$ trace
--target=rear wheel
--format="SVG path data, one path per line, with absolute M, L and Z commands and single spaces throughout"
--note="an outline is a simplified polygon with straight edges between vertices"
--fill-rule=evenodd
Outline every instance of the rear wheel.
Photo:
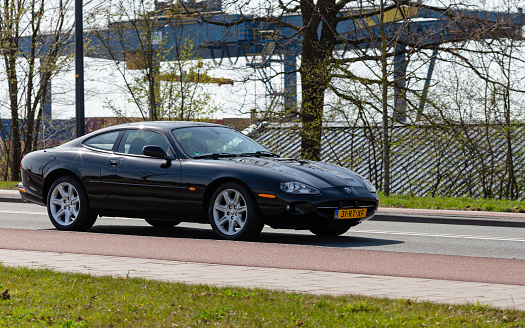
M 145 221 L 149 224 L 154 227 L 173 227 L 179 224 L 181 222 L 179 221 L 160 220 L 156 219 L 145 219 Z
M 97 219 L 97 215 L 93 213 L 89 207 L 88 198 L 83 186 L 76 178 L 69 176 L 63 176 L 54 181 L 48 193 L 47 202 L 48 215 L 53 225 L 59 230 L 78 231 L 85 231 L 91 228 Z
M 343 234 L 347 232 L 354 224 L 347 222 L 333 222 L 322 226 L 310 227 L 309 230 L 313 233 L 318 236 L 338 236 Z
M 232 240 L 246 240 L 255 238 L 259 235 L 264 225 L 260 219 L 258 208 L 251 191 L 242 185 L 234 182 L 230 182 L 222 185 L 216 189 L 211 198 L 209 206 L 209 219 L 212 227 L 215 233 L 222 238 Z

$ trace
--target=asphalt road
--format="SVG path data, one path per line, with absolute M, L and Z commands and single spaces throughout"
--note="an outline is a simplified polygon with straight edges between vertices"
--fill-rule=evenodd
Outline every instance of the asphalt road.
M 257 243 L 263 244 L 304 245 L 359 250 L 368 250 L 392 252 L 446 255 L 525 260 L 525 229 L 516 228 L 430 224 L 394 222 L 368 221 L 353 228 L 342 237 L 332 238 L 319 238 L 307 231 L 279 230 L 265 228 Z M 99 218 L 90 232 L 103 234 L 160 237 L 212 240 L 216 239 L 208 225 L 183 223 L 173 229 L 159 229 L 149 226 L 144 220 L 123 218 L 105 218 Z M 34 230 L 56 230 L 48 219 L 45 207 L 27 203 L 16 203 L 2 202 L 0 206 L 0 228 Z

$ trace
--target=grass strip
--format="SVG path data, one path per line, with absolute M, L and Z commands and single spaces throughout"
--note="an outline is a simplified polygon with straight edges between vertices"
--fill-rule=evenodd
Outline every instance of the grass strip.
M 399 194 L 400 195 L 392 194 L 388 197 L 386 197 L 380 193 L 380 206 L 387 207 L 409 208 L 422 209 L 439 209 L 458 210 L 481 211 L 510 212 L 521 213 L 525 213 L 525 202 L 513 200 L 480 199 L 465 197 L 419 197 L 411 195 Z
M 18 182 L 16 181 L 0 181 L 0 189 L 13 190 L 17 190 L 18 188 Z
M 226 288 L 198 285 L 191 285 L 138 279 L 99 277 L 81 274 L 70 274 L 24 268 L 8 268 L 0 265 L 0 300 L 0 326 L 45 327 L 197 327 L 210 325 L 216 327 L 417 327 L 432 326 L 455 327 L 525 327 L 525 312 L 514 310 L 499 310 L 483 304 L 443 305 L 406 299 L 395 300 L 353 296 L 340 297 L 280 292 L 260 289 Z

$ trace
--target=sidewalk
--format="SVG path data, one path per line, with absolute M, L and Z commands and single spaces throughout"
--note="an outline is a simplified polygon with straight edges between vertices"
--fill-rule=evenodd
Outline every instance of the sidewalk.
M 185 262 L 96 255 L 10 250 L 0 249 L 0 258 L 3 265 L 53 269 L 64 272 L 75 272 L 96 275 L 124 276 L 193 284 L 207 284 L 221 286 L 230 286 L 250 288 L 264 288 L 302 293 L 341 295 L 356 294 L 367 296 L 417 300 L 451 304 L 480 303 L 502 308 L 509 308 L 525 311 L 525 286 L 453 281 L 344 273 L 307 270 L 281 269 Z

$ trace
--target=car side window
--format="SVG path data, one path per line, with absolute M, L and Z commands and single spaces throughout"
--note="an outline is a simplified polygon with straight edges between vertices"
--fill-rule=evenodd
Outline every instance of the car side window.
M 111 132 L 98 135 L 90 138 L 86 140 L 83 144 L 87 146 L 99 149 L 111 151 L 117 138 L 119 135 L 120 131 L 113 131 L 115 132 Z
M 167 154 L 170 146 L 165 137 L 160 134 L 156 132 L 144 130 L 127 130 L 124 134 L 119 146 L 118 151 L 120 153 L 142 155 L 142 150 L 144 146 L 153 146 L 153 145 L 161 147 Z

